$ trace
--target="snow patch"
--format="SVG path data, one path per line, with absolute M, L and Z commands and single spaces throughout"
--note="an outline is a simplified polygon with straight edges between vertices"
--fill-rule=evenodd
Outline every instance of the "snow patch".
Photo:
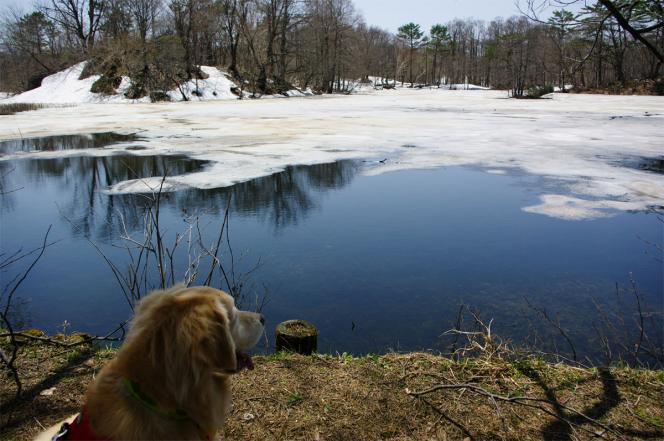
M 172 101 L 179 101 L 183 100 L 182 93 L 184 93 L 188 100 L 211 100 L 234 99 L 239 98 L 229 90 L 236 86 L 234 82 L 230 80 L 226 74 L 215 67 L 201 66 L 201 70 L 209 77 L 205 79 L 195 80 L 191 80 L 183 84 L 180 89 L 171 90 L 168 94 Z
M 523 211 L 533 213 L 546 215 L 552 217 L 568 220 L 579 220 L 600 218 L 612 216 L 616 210 L 621 211 L 638 210 L 643 208 L 639 203 L 604 200 L 596 201 L 583 199 L 575 197 L 562 195 L 547 194 L 540 197 L 542 202 L 541 204 L 525 207 L 524 206 Z
M 30 90 L 7 99 L 4 103 L 65 104 L 88 103 L 99 103 L 148 102 L 147 98 L 140 100 L 130 100 L 124 97 L 124 93 L 129 86 L 128 78 L 124 78 L 119 89 L 120 93 L 113 95 L 96 94 L 90 91 L 93 83 L 99 79 L 100 75 L 94 75 L 81 80 L 79 78 L 87 62 L 81 62 L 62 71 L 44 78 L 40 87 Z
M 457 83 L 459 84 L 442 85 L 440 86 L 442 89 L 453 90 L 490 90 L 490 88 L 472 84 Z
M 563 86 L 565 91 L 572 90 L 574 87 L 575 86 L 571 84 L 567 84 Z M 561 92 L 563 89 L 557 86 L 554 86 L 553 90 L 555 91 L 553 92 Z
M 349 81 L 350 87 L 352 93 L 376 93 L 376 92 L 402 89 L 421 90 L 443 90 L 447 91 L 452 90 L 491 90 L 491 88 L 467 83 L 446 84 L 422 86 L 418 87 L 417 83 L 411 88 L 409 82 L 395 82 L 394 79 L 389 79 L 381 77 L 369 76 L 367 82 Z M 385 89 L 385 85 L 391 86 L 390 89 Z
M 90 92 L 91 86 L 100 76 L 93 76 L 82 80 L 78 80 L 86 63 L 82 62 L 55 74 L 44 78 L 40 87 L 14 96 L 4 101 L 10 103 L 48 103 L 59 104 L 79 102 L 95 102 L 95 95 Z

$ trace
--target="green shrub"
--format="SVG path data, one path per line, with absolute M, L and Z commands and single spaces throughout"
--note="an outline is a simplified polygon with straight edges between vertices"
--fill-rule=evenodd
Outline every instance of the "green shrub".
M 273 81 L 272 86 L 270 93 L 275 94 L 285 94 L 287 91 L 295 89 L 293 85 L 287 81 L 283 79 L 275 77 Z
M 148 95 L 148 93 L 144 86 L 141 83 L 132 81 L 131 85 L 125 93 L 125 97 L 129 99 L 139 99 L 144 97 Z
M 120 86 L 122 79 L 121 77 L 116 77 L 103 75 L 92 84 L 90 91 L 94 93 L 98 93 L 106 95 L 112 95 L 116 94 L 116 89 Z
M 33 75 L 32 75 L 28 77 L 27 86 L 27 90 L 31 90 L 40 87 L 44 78 L 49 75 L 44 72 L 40 72 L 40 73 Z
M 83 80 L 92 76 L 100 73 L 98 63 L 94 57 L 88 61 L 85 65 L 79 77 L 79 80 Z
M 165 92 L 161 91 L 154 91 L 150 93 L 150 98 L 151 102 L 167 102 L 171 101 L 171 99 L 169 95 Z
M 549 85 L 545 86 L 533 86 L 528 89 L 527 93 L 527 97 L 530 98 L 540 98 L 543 96 L 554 92 L 554 90 L 553 86 Z

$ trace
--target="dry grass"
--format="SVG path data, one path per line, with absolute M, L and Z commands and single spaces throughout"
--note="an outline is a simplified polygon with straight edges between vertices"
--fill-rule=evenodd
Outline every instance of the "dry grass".
M 425 353 L 360 357 L 315 355 L 308 357 L 290 354 L 256 357 L 256 370 L 237 375 L 234 382 L 234 409 L 220 435 L 221 439 L 292 440 L 456 440 L 467 438 L 477 440 L 502 439 L 516 440 L 637 439 L 664 439 L 664 371 L 613 368 L 609 370 L 585 369 L 562 364 L 552 364 L 533 358 L 510 361 L 498 357 L 470 358 L 457 361 Z M 23 401 L 7 406 L 13 391 L 11 379 L 0 377 L 1 424 L 0 438 L 7 440 L 27 440 L 46 427 L 77 411 L 87 386 L 94 374 L 113 354 L 113 350 L 95 350 L 87 346 L 65 351 L 40 344 L 27 344 L 22 347 L 19 366 L 26 390 Z M 468 384 L 501 397 L 529 397 L 541 399 L 541 409 L 487 397 L 469 387 L 434 390 L 419 396 L 414 395 L 441 384 L 448 385 Z M 44 396 L 40 392 L 53 387 L 54 395 Z
M 664 77 L 661 77 L 655 80 L 648 79 L 644 80 L 633 80 L 624 85 L 617 83 L 601 88 L 586 88 L 578 87 L 572 90 L 573 93 L 607 94 L 616 95 L 664 95 Z
M 496 360 L 468 359 L 457 362 L 427 353 L 413 353 L 357 358 L 321 356 L 305 357 L 293 355 L 275 356 L 260 360 L 255 371 L 239 376 L 235 389 L 234 412 L 223 433 L 227 439 L 304 439 L 353 440 L 364 439 L 387 440 L 506 439 L 586 439 L 603 436 L 608 439 L 624 439 L 644 437 L 664 437 L 664 372 L 624 369 L 605 371 L 582 369 L 566 365 L 554 365 L 533 359 L 514 362 Z M 417 397 L 411 395 L 441 384 L 471 384 L 502 396 L 525 396 L 551 400 L 585 415 L 588 421 L 565 409 L 561 414 L 572 426 L 539 409 L 494 400 L 465 388 L 439 390 Z M 556 414 L 556 406 L 547 403 L 541 407 Z M 592 423 L 591 418 L 608 427 L 610 432 Z
M 37 110 L 48 107 L 42 104 L 20 103 L 16 103 L 14 104 L 0 104 L 0 115 L 12 115 L 16 113 L 27 111 Z

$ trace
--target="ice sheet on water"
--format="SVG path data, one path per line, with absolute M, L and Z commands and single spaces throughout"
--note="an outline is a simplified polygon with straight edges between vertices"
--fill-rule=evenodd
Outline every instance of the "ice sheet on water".
M 479 165 L 491 170 L 517 169 L 553 180 L 560 184 L 554 193 L 545 190 L 538 204 L 523 208 L 530 212 L 566 219 L 585 219 L 606 216 L 622 210 L 639 210 L 661 205 L 664 200 L 664 175 L 622 164 L 619 158 L 660 158 L 664 147 L 664 99 L 656 97 L 557 94 L 551 100 L 514 100 L 506 98 L 506 91 L 391 90 L 378 93 L 348 96 L 324 96 L 313 99 L 220 101 L 161 105 L 88 105 L 23 113 L 0 119 L 0 139 L 61 133 L 87 133 L 111 131 L 140 134 L 142 150 L 134 151 L 138 155 L 170 154 L 179 153 L 210 161 L 211 165 L 200 172 L 168 178 L 169 189 L 187 186 L 202 188 L 225 186 L 276 172 L 290 165 L 323 163 L 344 159 L 368 160 L 365 174 L 376 174 L 396 170 L 438 167 L 453 165 Z M 109 189 L 111 193 L 146 192 L 146 182 L 123 182 Z M 73 154 L 55 151 L 54 155 Z

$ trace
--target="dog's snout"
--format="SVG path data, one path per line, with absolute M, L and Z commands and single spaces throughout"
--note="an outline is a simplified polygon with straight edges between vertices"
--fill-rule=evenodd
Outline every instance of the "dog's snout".
M 249 349 L 255 345 L 264 333 L 265 328 L 264 327 L 265 319 L 263 315 L 257 312 L 247 311 L 239 311 L 239 326 L 236 327 L 235 333 L 233 336 L 235 341 L 236 347 L 243 351 Z

